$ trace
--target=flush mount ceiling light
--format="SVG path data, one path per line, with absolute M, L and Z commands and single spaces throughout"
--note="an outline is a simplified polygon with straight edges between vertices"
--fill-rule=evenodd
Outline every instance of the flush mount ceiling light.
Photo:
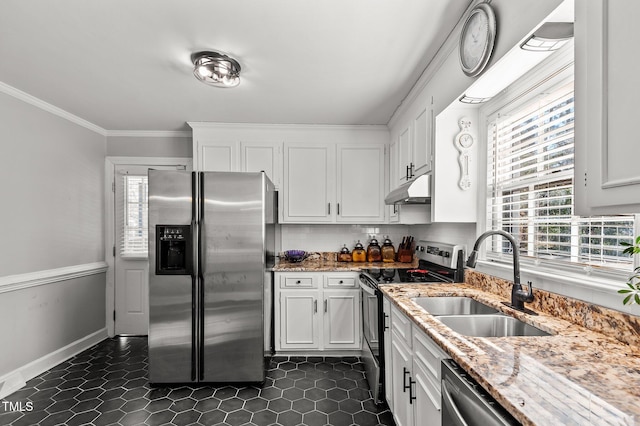
M 546 22 L 536 30 L 534 32 L 520 47 L 525 50 L 536 51 L 550 51 L 557 50 L 564 45 L 567 41 L 573 37 L 573 22 Z
M 241 68 L 239 63 L 234 59 L 224 54 L 213 51 L 205 51 L 192 54 L 191 59 L 194 65 L 194 74 L 197 79 L 207 84 L 219 87 L 229 88 L 237 86 L 240 82 L 239 76 Z

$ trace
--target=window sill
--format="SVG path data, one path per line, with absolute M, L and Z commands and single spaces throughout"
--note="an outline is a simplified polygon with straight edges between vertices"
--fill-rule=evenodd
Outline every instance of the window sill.
M 577 271 L 574 267 L 572 271 L 558 267 L 551 267 L 547 265 L 536 265 L 530 262 L 522 262 L 520 270 L 522 283 L 528 280 L 533 281 L 535 287 L 535 282 L 540 280 L 581 287 L 588 289 L 610 292 L 614 292 L 623 287 L 632 272 L 616 271 L 609 270 L 605 272 L 596 268 L 594 268 L 589 271 Z M 513 269 L 512 264 L 493 260 L 480 260 L 477 265 L 477 271 L 497 276 L 513 281 Z M 548 291 L 557 292 L 552 289 Z

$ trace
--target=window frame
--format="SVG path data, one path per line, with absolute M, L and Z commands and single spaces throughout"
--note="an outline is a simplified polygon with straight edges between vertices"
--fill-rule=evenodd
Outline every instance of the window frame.
M 479 106 L 478 112 L 480 127 L 479 133 L 481 145 L 485 148 L 479 150 L 478 163 L 479 182 L 487 182 L 490 171 L 487 164 L 489 139 L 491 131 L 490 126 L 502 112 L 517 109 L 544 91 L 549 91 L 562 86 L 574 79 L 574 56 L 573 43 L 569 43 L 551 55 L 489 101 Z M 545 260 L 520 257 L 521 273 L 550 282 L 559 282 L 580 285 L 581 287 L 606 289 L 607 291 L 620 288 L 620 284 L 625 282 L 632 271 L 590 265 L 553 262 L 545 262 Z M 506 279 L 513 279 L 508 275 L 512 270 L 512 255 L 508 253 L 487 253 L 486 246 L 491 242 L 481 245 L 477 270 L 494 275 L 502 276 Z M 488 230 L 491 212 L 487 202 L 489 189 L 487 185 L 479 185 L 478 198 L 478 216 L 477 229 L 478 235 Z M 640 215 L 635 214 L 634 235 L 640 235 Z M 638 260 L 634 259 L 633 267 L 638 266 Z

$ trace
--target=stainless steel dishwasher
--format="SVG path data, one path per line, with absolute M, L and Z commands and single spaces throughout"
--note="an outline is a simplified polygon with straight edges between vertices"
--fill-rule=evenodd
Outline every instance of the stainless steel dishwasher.
M 451 359 L 442 360 L 442 405 L 441 412 L 442 426 L 486 426 L 521 425 L 518 421 L 510 414 L 456 363 Z

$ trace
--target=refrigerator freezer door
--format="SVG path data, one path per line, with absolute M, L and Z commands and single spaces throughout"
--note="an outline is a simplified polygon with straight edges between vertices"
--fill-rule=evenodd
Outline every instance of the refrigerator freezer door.
M 265 379 L 264 358 L 264 315 L 263 310 L 265 259 L 265 191 L 266 179 L 263 173 L 224 173 L 210 172 L 201 174 L 200 188 L 201 192 L 201 258 L 203 282 L 202 343 L 202 367 L 200 380 L 207 382 L 261 382 Z
M 196 372 L 194 368 L 194 319 L 192 312 L 194 297 L 195 278 L 190 275 L 156 275 L 156 264 L 158 251 L 156 229 L 156 225 L 192 225 L 192 176 L 191 172 L 149 170 L 149 282 L 149 380 L 153 383 L 181 383 L 196 380 Z

